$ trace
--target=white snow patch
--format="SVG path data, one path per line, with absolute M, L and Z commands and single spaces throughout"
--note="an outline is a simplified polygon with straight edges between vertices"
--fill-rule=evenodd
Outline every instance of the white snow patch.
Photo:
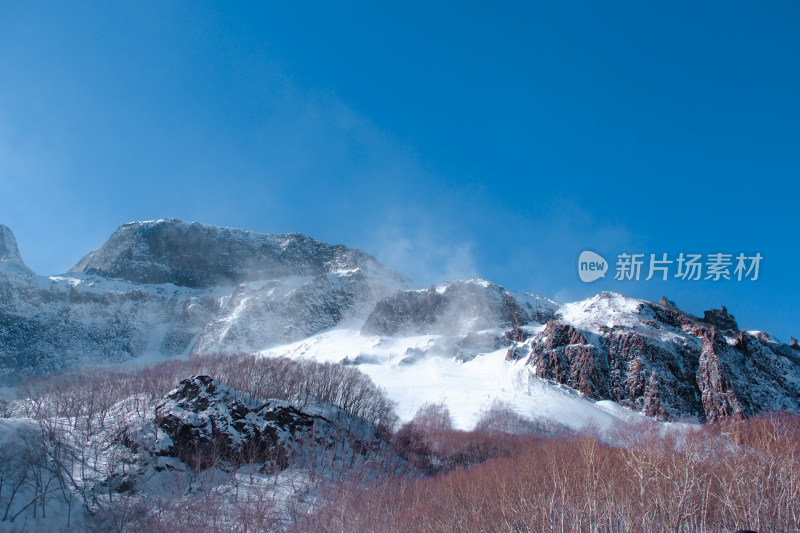
M 525 361 L 509 362 L 505 360 L 506 348 L 478 355 L 474 359 L 464 362 L 434 353 L 432 348 L 439 337 L 434 335 L 386 338 L 360 335 L 351 329 L 334 329 L 294 343 L 260 351 L 262 356 L 281 356 L 336 362 L 344 360 L 361 363 L 356 367 L 365 373 L 397 403 L 398 414 L 402 421 L 410 420 L 423 404 L 441 402 L 448 406 L 456 428 L 472 429 L 482 413 L 497 399 L 509 404 L 522 416 L 552 420 L 577 430 L 590 426 L 606 430 L 620 421 L 643 420 L 644 416 L 628 410 L 612 402 L 596 402 L 585 397 L 570 388 L 551 383 L 532 374 Z M 417 350 L 415 358 L 407 356 Z

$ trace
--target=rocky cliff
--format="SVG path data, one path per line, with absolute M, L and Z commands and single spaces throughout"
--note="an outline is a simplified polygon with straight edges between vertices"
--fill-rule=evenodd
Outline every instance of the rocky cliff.
M 765 410 L 782 410 L 800 412 L 800 350 L 777 342 L 761 332 L 739 331 L 726 309 L 706 311 L 704 321 L 668 305 L 632 299 L 619 294 L 602 293 L 594 298 L 563 306 L 537 335 L 510 348 L 506 358 L 513 360 L 525 358 L 535 375 L 572 387 L 588 397 L 599 400 L 608 399 L 635 410 L 663 419 L 692 416 L 711 421 L 729 417 L 744 418 Z

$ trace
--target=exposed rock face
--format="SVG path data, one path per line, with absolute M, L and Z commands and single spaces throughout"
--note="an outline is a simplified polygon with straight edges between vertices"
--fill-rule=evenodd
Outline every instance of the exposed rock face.
M 503 334 L 504 339 L 513 343 L 522 343 L 530 337 L 530 334 L 524 331 L 517 326 L 515 326 Z
M 382 268 L 373 257 L 359 250 L 320 242 L 300 234 L 271 235 L 252 233 L 245 230 L 209 226 L 197 223 L 190 224 L 177 220 L 162 220 L 151 222 L 137 222 L 121 226 L 100 249 L 88 254 L 69 272 L 82 272 L 139 283 L 158 284 L 168 283 L 193 288 L 236 285 L 248 281 L 280 278 L 288 276 L 315 276 L 343 270 L 369 267 Z
M 402 291 L 378 302 L 362 328 L 362 334 L 373 335 L 431 334 L 462 335 L 472 331 L 499 327 L 520 326 L 531 322 L 546 323 L 558 307 L 550 300 L 528 295 L 514 294 L 500 286 L 484 280 L 476 279 L 468 281 L 452 281 L 438 287 L 432 287 L 426 290 Z
M 323 417 L 305 413 L 280 400 L 271 400 L 257 406 L 239 396 L 225 385 L 208 376 L 193 376 L 182 381 L 156 406 L 155 423 L 172 439 L 172 444 L 166 450 L 165 454 L 178 458 L 197 469 L 203 469 L 212 465 L 213 461 L 226 461 L 234 464 L 249 463 L 263 463 L 265 470 L 271 471 L 283 469 L 287 466 L 299 442 L 304 439 L 310 439 L 313 433 L 325 434 L 331 423 Z
M 708 310 L 704 312 L 704 317 L 703 321 L 716 327 L 723 330 L 738 331 L 738 326 L 735 321 L 733 316 L 729 313 L 725 307 L 721 306 L 720 310 L 714 309 Z
M 691 415 L 709 421 L 733 417 L 747 417 L 764 410 L 800 411 L 800 358 L 795 351 L 765 336 L 758 338 L 746 332 L 722 330 L 674 308 L 636 300 L 612 293 L 602 293 L 596 297 L 566 306 L 537 336 L 511 347 L 507 359 L 519 359 L 527 351 L 529 365 L 535 375 L 567 385 L 594 399 L 609 399 L 631 408 L 662 419 Z
M 677 307 L 674 301 L 668 299 L 664 296 L 663 295 L 660 299 L 659 303 L 661 306 L 668 307 L 675 309 L 677 309 Z
M 19 252 L 17 242 L 11 229 L 4 225 L 0 224 L 0 270 L 10 273 L 14 273 L 26 275 L 31 275 L 32 273 L 24 263 Z
M 197 293 L 168 286 L 147 290 L 134 285 L 110 284 L 104 280 L 6 276 L 0 271 L 0 381 L 13 382 L 24 376 L 42 373 L 53 373 L 74 365 L 120 362 L 146 354 L 178 355 L 185 352 L 206 323 L 213 317 L 220 302 L 207 293 Z
M 596 346 L 590 344 L 582 333 L 569 325 L 551 321 L 537 337 L 538 341 L 532 344 L 529 364 L 534 366 L 536 375 L 565 384 L 592 398 L 608 397 L 608 370 L 607 359 L 598 356 Z
M 712 421 L 731 417 L 736 418 L 745 418 L 749 413 L 747 407 L 742 405 L 734 383 L 735 378 L 732 374 L 729 363 L 734 362 L 741 366 L 742 360 L 741 354 L 732 354 L 724 337 L 712 329 L 704 334 L 702 341 L 702 348 L 697 375 L 698 385 L 702 395 L 703 410 L 707 419 Z M 738 361 L 730 361 L 732 355 L 739 355 Z

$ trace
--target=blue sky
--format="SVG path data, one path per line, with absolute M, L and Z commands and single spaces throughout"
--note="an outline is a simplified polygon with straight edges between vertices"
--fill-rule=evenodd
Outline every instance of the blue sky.
M 63 272 L 127 221 L 173 217 L 264 232 L 302 232 L 321 240 L 360 247 L 421 284 L 477 274 L 513 289 L 571 300 L 609 289 L 652 300 L 665 295 L 693 314 L 724 303 L 743 327 L 769 330 L 785 341 L 800 334 L 797 228 L 800 168 L 800 5 L 790 1 L 740 2 L 535 2 L 492 4 L 404 2 L 392 7 L 384 3 L 138 2 L 0 2 L 0 222 L 13 228 L 27 264 L 42 275 Z M 758 281 L 614 281 L 611 276 L 586 285 L 577 278 L 577 256 L 587 248 L 613 261 L 618 253 L 760 253 L 764 256 Z

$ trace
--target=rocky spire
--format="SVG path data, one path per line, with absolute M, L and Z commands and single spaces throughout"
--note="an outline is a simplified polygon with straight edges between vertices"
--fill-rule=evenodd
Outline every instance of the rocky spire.
M 4 225 L 0 224 L 0 268 L 4 271 L 14 271 L 29 274 L 31 272 L 24 263 L 18 249 L 17 242 L 11 229 Z

